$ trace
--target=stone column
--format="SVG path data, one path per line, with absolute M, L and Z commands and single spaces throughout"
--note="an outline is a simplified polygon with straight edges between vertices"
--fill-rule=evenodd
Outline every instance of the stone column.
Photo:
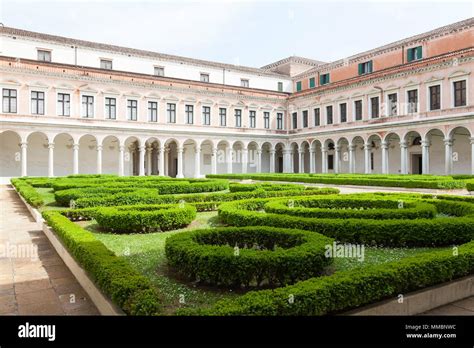
M 159 149 L 159 165 L 158 169 L 159 173 L 158 172 L 159 176 L 165 176 L 165 148 L 162 146 L 160 146 Z
M 213 148 L 212 150 L 211 167 L 211 174 L 217 174 L 217 156 L 218 148 Z
M 430 170 L 430 155 L 429 151 L 430 147 L 430 141 L 428 140 L 424 140 L 421 142 L 422 150 L 422 174 L 429 174 Z
M 166 148 L 164 152 L 164 163 L 165 161 L 164 170 L 164 174 L 165 176 L 169 176 L 169 155 L 170 149 L 168 148 Z
M 270 167 L 269 169 L 270 173 L 275 173 L 276 154 L 276 150 L 274 149 L 270 149 Z
M 120 145 L 119 148 L 119 171 L 118 175 L 120 176 L 124 176 L 124 161 L 125 147 L 124 145 Z
M 356 145 L 352 145 L 352 144 L 348 146 L 349 154 L 349 173 L 351 173 L 351 174 L 355 173 L 355 167 L 354 152 L 356 148 Z
M 315 167 L 315 150 L 312 148 L 311 147 L 309 151 L 310 157 L 310 173 L 314 173 L 316 172 Z
M 232 174 L 233 170 L 233 163 L 232 152 L 233 152 L 231 147 L 229 145 L 226 149 L 226 158 L 227 170 L 227 174 Z
M 452 152 L 452 146 L 453 142 L 451 138 L 446 138 L 444 139 L 445 149 L 445 175 L 450 175 L 452 172 L 453 167 Z
M 290 150 L 286 149 L 283 149 L 283 172 L 286 173 L 290 173 Z
M 371 146 L 369 143 L 365 143 L 364 146 L 364 156 L 365 170 L 365 174 L 370 174 L 371 172 L 371 162 L 370 164 L 371 155 L 370 157 L 371 151 Z
M 78 143 L 74 143 L 73 146 L 73 174 L 79 174 L 79 145 Z
M 400 141 L 401 157 L 401 174 L 408 174 L 407 155 L 407 150 L 408 146 L 406 141 Z
M 52 142 L 51 141 L 48 145 L 48 150 L 49 148 L 48 155 L 48 177 L 54 177 L 54 143 Z
M 335 146 L 334 161 L 334 169 L 335 173 L 339 173 L 340 169 L 340 146 Z
M 139 176 L 144 176 L 145 174 L 145 163 L 144 165 L 145 159 L 145 147 L 146 146 L 142 145 L 138 147 L 139 151 Z
M 382 174 L 388 174 L 389 170 L 388 161 L 388 144 L 386 141 L 382 141 L 381 143 L 382 157 Z
M 247 173 L 248 159 L 248 149 L 242 149 L 242 173 Z
M 195 161 L 194 172 L 194 176 L 195 178 L 199 178 L 201 174 L 200 166 L 201 158 L 201 148 L 196 146 L 195 149 Z
M 262 172 L 262 168 L 261 163 L 262 165 L 262 151 L 261 149 L 257 149 L 257 158 L 256 171 L 257 173 L 261 173 Z
M 21 145 L 21 175 L 22 177 L 27 176 L 27 142 L 22 142 Z
M 327 160 L 328 154 L 328 150 L 326 146 L 322 146 L 321 148 L 322 162 L 322 173 L 328 173 L 328 165 Z
M 177 164 L 178 168 L 177 169 L 177 178 L 184 178 L 183 171 L 183 158 L 184 148 L 181 146 L 177 148 L 177 155 L 178 153 Z
M 146 148 L 147 162 L 147 166 L 146 175 L 152 175 L 152 153 L 153 147 L 151 146 L 147 146 Z
M 304 150 L 300 149 L 298 151 L 299 157 L 299 161 L 298 172 L 300 173 L 304 173 Z
M 97 145 L 97 171 L 96 169 L 97 174 L 102 174 L 102 154 L 103 146 L 101 145 Z

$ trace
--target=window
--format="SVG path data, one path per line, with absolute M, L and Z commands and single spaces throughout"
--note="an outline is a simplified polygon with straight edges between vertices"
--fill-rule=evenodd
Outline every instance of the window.
M 101 59 L 100 62 L 100 67 L 101 69 L 112 70 L 112 61 L 110 60 Z
M 308 112 L 309 111 L 305 110 L 302 112 L 303 122 L 303 128 L 307 128 L 308 126 Z
M 256 128 L 256 111 L 252 110 L 249 113 L 249 120 L 250 126 L 248 127 L 252 128 Z
M 44 92 L 31 91 L 31 113 L 33 114 L 44 115 L 44 108 L 45 102 L 44 97 L 45 99 Z
M 47 50 L 37 50 L 37 59 L 40 61 L 51 62 L 51 51 Z
M 320 126 L 321 122 L 320 117 L 320 108 L 315 108 L 314 111 L 314 125 L 316 126 Z
M 283 92 L 283 82 L 278 82 L 278 90 L 279 92 Z
M 3 89 L 2 93 L 3 101 L 3 105 L 2 109 L 4 113 L 16 113 L 17 111 L 17 90 L 13 89 Z
M 461 80 L 463 81 L 457 81 L 453 83 L 454 91 L 454 106 L 456 107 L 461 106 L 465 106 L 466 104 L 466 80 Z
M 172 103 L 168 103 L 167 106 L 167 122 L 170 123 L 176 123 L 176 104 Z
M 242 125 L 242 111 L 240 109 L 236 109 L 235 112 L 235 127 L 241 127 Z
M 296 84 L 296 90 L 297 92 L 302 90 L 302 82 L 300 81 L 299 80 Z
M 149 101 L 148 104 L 148 118 L 149 122 L 157 122 L 158 120 L 158 103 L 153 101 Z
M 270 127 L 270 112 L 264 112 L 264 127 L 265 129 L 269 129 Z
M 277 113 L 277 128 L 278 130 L 282 130 L 283 128 L 283 113 Z
M 293 112 L 295 113 L 292 113 L 292 128 L 294 129 L 298 128 L 298 117 L 297 112 Z
M 248 88 L 249 86 L 249 80 L 247 79 L 241 79 L 241 87 L 245 87 Z
M 94 97 L 92 96 L 83 95 L 82 98 L 82 117 L 89 118 L 95 117 L 94 116 Z
M 379 116 L 379 97 L 372 97 L 371 99 L 370 97 L 371 103 L 371 118 L 378 118 Z
M 346 103 L 342 103 L 341 105 L 340 103 L 340 122 L 342 123 L 347 122 L 347 105 Z
M 409 62 L 417 60 L 422 59 L 422 46 L 418 46 L 418 47 L 409 48 L 407 51 L 407 61 Z
M 355 121 L 362 120 L 362 100 L 358 100 L 354 102 L 355 114 Z
M 329 124 L 333 124 L 333 107 L 331 106 L 327 106 L 326 109 L 327 122 L 328 126 Z
M 157 76 L 163 77 L 164 75 L 164 67 L 159 67 L 155 66 L 154 69 L 154 75 Z
M 391 116 L 396 116 L 397 114 L 397 94 L 395 93 L 388 95 L 388 115 Z
M 138 103 L 137 100 L 127 100 L 127 116 L 128 120 L 135 121 L 137 121 L 137 107 Z
M 116 98 L 105 97 L 105 115 L 106 119 L 116 119 Z
M 440 109 L 440 93 L 441 88 L 440 85 L 435 85 L 437 86 L 433 86 L 429 87 L 430 105 L 430 110 L 436 110 Z
M 358 67 L 358 71 L 359 75 L 370 73 L 373 71 L 373 64 L 371 59 L 370 61 L 359 63 Z
M 194 106 L 192 105 L 185 105 L 185 112 L 186 124 L 193 124 L 194 122 Z
M 226 126 L 226 108 L 219 108 L 220 125 L 221 126 Z
M 60 93 L 58 93 L 57 98 L 57 111 L 59 116 L 70 116 L 70 94 Z
M 203 125 L 210 125 L 211 123 L 211 110 L 209 106 L 203 106 L 202 110 L 203 114 Z
M 210 81 L 209 76 L 209 74 L 205 73 L 201 73 L 200 76 L 200 81 L 203 82 L 208 82 Z
M 329 83 L 330 81 L 330 74 L 328 73 L 324 74 L 321 74 L 320 77 L 320 85 L 324 85 Z
M 411 90 L 407 92 L 408 105 L 408 109 L 407 112 L 410 113 L 416 113 L 418 110 L 418 90 L 414 89 L 416 90 Z
M 309 87 L 312 88 L 316 87 L 315 78 L 313 77 L 309 79 Z

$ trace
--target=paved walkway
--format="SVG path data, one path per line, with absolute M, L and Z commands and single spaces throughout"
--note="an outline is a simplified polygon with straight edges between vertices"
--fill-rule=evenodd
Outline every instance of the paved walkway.
M 9 186 L 1 185 L 0 190 L 0 315 L 99 315 L 97 309 L 50 243 L 14 190 Z
M 423 315 L 466 315 L 470 316 L 474 315 L 474 296 L 458 301 L 436 308 L 422 314 Z

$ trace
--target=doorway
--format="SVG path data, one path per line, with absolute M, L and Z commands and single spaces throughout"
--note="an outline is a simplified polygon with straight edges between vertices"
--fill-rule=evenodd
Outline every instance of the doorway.
M 412 154 L 412 174 L 423 174 L 422 171 L 422 154 Z

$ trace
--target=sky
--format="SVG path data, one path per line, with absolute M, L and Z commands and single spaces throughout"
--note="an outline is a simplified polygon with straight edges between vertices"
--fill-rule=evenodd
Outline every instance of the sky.
M 7 26 L 81 39 L 149 50 L 164 53 L 246 66 L 259 67 L 292 55 L 296 55 L 327 62 L 350 56 L 401 39 L 474 16 L 474 1 L 465 0 L 444 1 L 406 0 L 392 1 L 278 1 L 264 0 L 256 1 L 206 0 L 200 1 L 178 0 L 103 0 L 99 1 L 75 0 L 0 0 L 0 22 Z

